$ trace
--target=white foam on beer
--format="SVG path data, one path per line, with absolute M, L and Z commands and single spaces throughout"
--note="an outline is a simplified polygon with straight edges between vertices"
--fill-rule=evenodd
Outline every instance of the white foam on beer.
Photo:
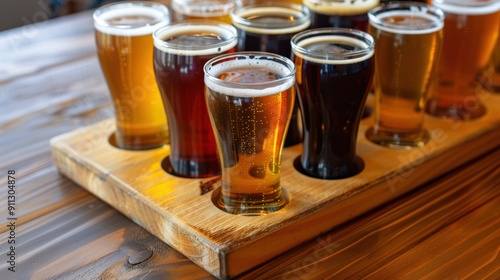
M 293 54 L 305 60 L 321 64 L 330 64 L 334 65 L 345 64 L 352 64 L 366 60 L 373 56 L 374 52 L 374 49 L 368 49 L 369 45 L 362 41 L 354 38 L 336 35 L 326 35 L 322 36 L 318 36 L 302 40 L 295 45 L 303 50 L 302 51 L 298 51 L 295 46 L 292 46 Z M 343 53 L 327 53 L 314 51 L 309 49 L 308 46 L 312 46 L 319 43 L 327 43 L 344 44 L 357 46 L 364 50 L 351 51 L 349 50 Z M 363 56 L 356 56 L 357 52 L 361 53 L 366 52 Z M 341 56 L 354 56 L 356 57 L 346 58 Z M 304 55 L 303 51 L 310 53 Z M 317 58 L 322 57 L 324 58 Z
M 174 11 L 180 14 L 196 17 L 208 18 L 209 17 L 218 17 L 228 15 L 232 9 L 236 7 L 239 3 L 235 1 L 229 0 L 216 1 L 212 0 L 204 1 L 200 1 L 172 0 L 172 7 Z
M 238 97 L 258 97 L 271 95 L 279 93 L 288 89 L 294 85 L 295 79 L 288 76 L 293 73 L 286 66 L 280 63 L 268 60 L 254 59 L 240 59 L 238 60 L 234 60 L 226 61 L 211 67 L 205 75 L 205 79 L 204 79 L 206 86 L 212 90 L 222 94 Z M 264 71 L 269 71 L 285 78 L 284 82 L 278 80 L 256 83 L 236 83 L 218 79 L 214 79 L 213 77 L 218 77 L 222 74 L 237 69 L 250 67 L 258 67 Z
M 307 7 L 312 11 L 319 14 L 330 15 L 339 15 L 344 16 L 364 14 L 373 8 L 380 4 L 380 0 L 343 0 L 339 1 L 311 0 L 303 0 L 303 4 Z
M 433 5 L 438 8 L 442 9 L 445 13 L 449 13 L 463 15 L 480 15 L 491 14 L 500 11 L 500 1 L 494 0 L 489 2 L 483 1 L 447 1 L 447 3 L 443 3 L 443 1 L 433 1 Z
M 178 24 L 169 26 L 160 30 L 155 34 L 154 41 L 154 46 L 164 52 L 179 55 L 194 56 L 207 55 L 211 55 L 225 52 L 236 46 L 237 42 L 237 35 L 230 30 L 222 26 L 215 25 L 189 24 Z M 204 45 L 197 48 L 193 46 L 194 47 L 175 44 L 170 44 L 163 40 L 185 34 L 203 34 L 201 33 L 216 34 L 224 39 L 224 41 L 219 41 L 211 45 Z M 229 26 L 229 27 L 233 28 L 235 27 Z
M 152 34 L 157 28 L 168 24 L 170 20 L 165 14 L 166 10 L 162 11 L 151 7 L 139 6 L 127 6 L 124 7 L 103 11 L 101 15 L 97 16 L 94 15 L 94 27 L 99 31 L 106 34 L 121 36 L 140 36 Z M 125 23 L 115 24 L 109 21 L 116 18 L 129 16 L 142 16 L 154 18 L 151 23 L 137 24 L 127 24 Z
M 236 20 L 234 19 L 234 15 L 231 15 L 233 19 L 232 23 L 236 27 L 243 30 L 253 33 L 260 34 L 285 34 L 296 33 L 305 29 L 310 26 L 310 19 L 304 20 L 303 22 L 304 17 L 306 17 L 303 12 L 289 8 L 283 7 L 253 7 L 246 10 L 242 10 L 234 12 L 236 16 L 246 19 L 246 21 L 253 22 L 245 18 L 255 15 L 264 16 L 281 16 L 297 18 L 297 21 L 289 21 L 288 23 L 289 27 L 278 27 L 274 28 L 270 26 L 263 28 L 255 27 L 241 24 Z M 286 24 L 280 23 L 281 26 Z M 260 24 L 265 24 L 263 23 L 257 23 Z
M 439 20 L 438 18 L 429 14 L 422 13 L 418 11 L 414 12 L 410 11 L 389 11 L 379 15 L 377 21 L 382 22 L 382 24 L 379 24 L 372 19 L 373 15 L 369 14 L 370 20 L 370 24 L 378 29 L 391 33 L 404 34 L 427 34 L 435 32 L 443 28 L 444 22 Z M 387 22 L 382 20 L 390 17 L 402 17 L 411 18 L 418 17 L 428 19 L 429 21 L 424 23 L 416 24 L 401 22 Z

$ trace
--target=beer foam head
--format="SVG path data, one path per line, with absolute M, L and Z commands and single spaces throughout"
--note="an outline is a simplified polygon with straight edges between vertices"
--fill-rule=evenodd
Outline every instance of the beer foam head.
M 329 32 L 330 28 L 322 29 L 307 31 L 298 34 L 292 38 L 292 50 L 294 55 L 308 61 L 310 61 L 321 64 L 331 64 L 335 65 L 344 64 L 350 64 L 360 62 L 368 59 L 373 56 L 374 50 L 373 38 L 369 37 L 371 44 L 356 38 L 339 34 Z M 308 33 L 312 33 L 313 36 L 307 37 Z M 306 38 L 300 41 L 301 37 L 306 37 Z M 315 31 L 319 34 L 314 35 Z
M 335 15 L 346 16 L 364 14 L 373 8 L 380 4 L 380 0 L 303 0 L 303 4 L 307 7 L 312 11 L 319 14 L 328 15 Z
M 166 25 L 170 22 L 170 17 L 168 9 L 164 6 L 160 4 L 140 2 L 132 2 L 128 3 L 109 4 L 96 10 L 93 15 L 94 21 L 94 27 L 99 31 L 103 33 L 120 36 L 141 36 L 151 34 L 159 27 Z
M 433 5 L 441 9 L 446 13 L 449 13 L 463 15 L 476 15 L 491 14 L 500 11 L 500 1 L 496 0 L 434 0 Z
M 229 0 L 172 0 L 172 7 L 177 13 L 197 17 L 217 17 L 229 14 L 231 10 L 240 5 L 239 1 Z
M 246 6 L 232 11 L 231 16 L 233 25 L 238 28 L 246 31 L 258 34 L 288 34 L 300 32 L 310 26 L 310 12 L 302 6 L 285 3 L 275 3 L 270 6 L 268 4 L 262 5 Z
M 416 9 L 402 10 L 390 9 L 386 11 L 377 12 L 378 7 L 368 13 L 370 24 L 377 29 L 392 33 L 403 34 L 426 34 L 435 32 L 442 29 L 444 25 L 444 15 L 439 9 L 435 9 L 432 7 L 424 7 L 424 9 L 419 9 L 419 6 L 411 6 Z M 434 14 L 430 13 L 432 9 L 435 13 Z
M 158 49 L 164 52 L 173 54 L 190 56 L 211 55 L 225 52 L 236 46 L 237 42 L 237 31 L 233 26 L 212 21 L 197 20 L 193 20 L 167 26 L 159 29 L 154 34 L 154 46 Z M 208 40 L 197 42 L 191 39 L 172 41 L 173 38 L 183 37 L 181 36 L 190 36 L 203 38 L 204 36 L 213 38 L 218 40 Z
M 204 68 L 205 72 L 205 76 L 204 81 L 206 86 L 212 90 L 225 95 L 240 97 L 253 97 L 266 96 L 276 94 L 286 90 L 293 86 L 295 82 L 295 68 L 292 62 L 286 58 L 275 59 L 275 55 L 264 53 L 252 53 L 240 52 L 233 55 L 220 56 L 207 62 Z M 260 73 L 267 76 L 269 72 L 279 77 L 278 79 L 269 81 L 259 82 L 235 81 L 220 79 L 222 74 L 234 71 L 240 69 L 253 69 L 252 74 Z M 232 56 L 236 59 L 223 59 Z M 255 80 L 260 80 L 257 76 Z

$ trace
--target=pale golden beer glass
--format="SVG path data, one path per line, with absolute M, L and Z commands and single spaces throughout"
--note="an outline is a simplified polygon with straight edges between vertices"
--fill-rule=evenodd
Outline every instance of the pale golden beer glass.
M 423 3 L 407 2 L 396 2 L 376 7 L 369 12 L 369 32 L 376 40 L 375 57 L 375 77 L 374 81 L 375 99 L 374 126 L 368 130 L 366 135 L 369 140 L 383 146 L 404 148 L 422 146 L 430 139 L 428 131 L 424 127 L 425 104 L 432 77 L 433 77 L 441 49 L 443 33 L 444 13 L 439 9 Z
M 178 21 L 204 19 L 219 21 L 227 24 L 231 24 L 230 12 L 234 9 L 242 5 L 240 0 L 172 0 L 172 8 L 174 11 L 175 20 Z
M 204 67 L 207 105 L 221 160 L 222 176 L 222 185 L 219 198 L 215 199 L 215 204 L 221 209 L 230 213 L 244 215 L 260 215 L 274 212 L 285 206 L 287 201 L 280 184 L 280 174 L 282 150 L 295 99 L 295 67 L 289 59 L 276 54 L 261 52 L 241 52 L 220 56 L 207 62 Z
M 168 10 L 164 5 L 146 2 L 122 2 L 101 7 L 94 12 L 95 35 L 98 55 L 102 71 L 106 80 L 114 106 L 116 122 L 116 131 L 111 143 L 115 142 L 119 148 L 136 150 L 156 148 L 168 144 L 168 128 L 166 116 L 161 97 L 155 78 L 153 67 L 153 42 L 152 33 L 156 28 L 168 24 L 170 19 Z
M 477 0 L 435 0 L 434 5 L 445 12 L 445 21 L 443 39 L 443 50 L 438 66 L 437 78 L 431 88 L 431 97 L 428 102 L 426 110 L 429 114 L 439 117 L 445 117 L 464 120 L 473 120 L 485 114 L 486 110 L 479 98 L 481 87 L 478 78 L 487 66 L 492 53 L 499 33 L 500 15 L 500 1 L 496 0 L 481 1 Z

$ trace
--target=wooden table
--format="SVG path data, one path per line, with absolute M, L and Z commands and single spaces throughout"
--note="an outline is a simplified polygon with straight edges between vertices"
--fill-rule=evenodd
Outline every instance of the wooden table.
M 118 212 L 58 173 L 52 159 L 49 142 L 52 137 L 113 117 L 110 99 L 95 53 L 91 12 L 85 12 L 7 31 L 0 33 L 0 215 L 3 220 L 0 229 L 0 279 L 211 279 L 213 276 Z M 500 279 L 500 140 L 496 148 L 398 198 L 290 250 L 278 257 L 238 277 L 242 279 L 456 279 Z

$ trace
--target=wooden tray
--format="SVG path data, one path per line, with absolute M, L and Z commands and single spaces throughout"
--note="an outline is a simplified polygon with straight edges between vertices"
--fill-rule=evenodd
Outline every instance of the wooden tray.
M 202 195 L 200 191 L 200 182 L 209 180 L 176 178 L 163 171 L 159 163 L 170 152 L 168 147 L 146 151 L 128 151 L 117 149 L 109 144 L 108 139 L 114 128 L 113 120 L 108 120 L 53 138 L 51 144 L 54 160 L 61 173 L 118 210 L 215 276 L 221 278 L 231 278 L 287 250 L 396 197 L 498 146 L 500 137 L 500 96 L 486 93 L 482 97 L 488 109 L 487 115 L 477 120 L 468 122 L 437 119 L 426 115 L 426 125 L 433 139 L 424 147 L 408 150 L 394 150 L 378 146 L 367 141 L 364 135 L 366 130 L 373 122 L 372 116 L 363 120 L 359 131 L 357 152 L 365 161 L 365 170 L 352 178 L 339 180 L 320 180 L 307 177 L 295 170 L 292 162 L 300 154 L 301 144 L 284 149 L 282 161 L 282 183 L 292 200 L 284 209 L 268 215 L 256 217 L 237 216 L 225 213 L 213 205 L 211 198 L 214 192 Z

